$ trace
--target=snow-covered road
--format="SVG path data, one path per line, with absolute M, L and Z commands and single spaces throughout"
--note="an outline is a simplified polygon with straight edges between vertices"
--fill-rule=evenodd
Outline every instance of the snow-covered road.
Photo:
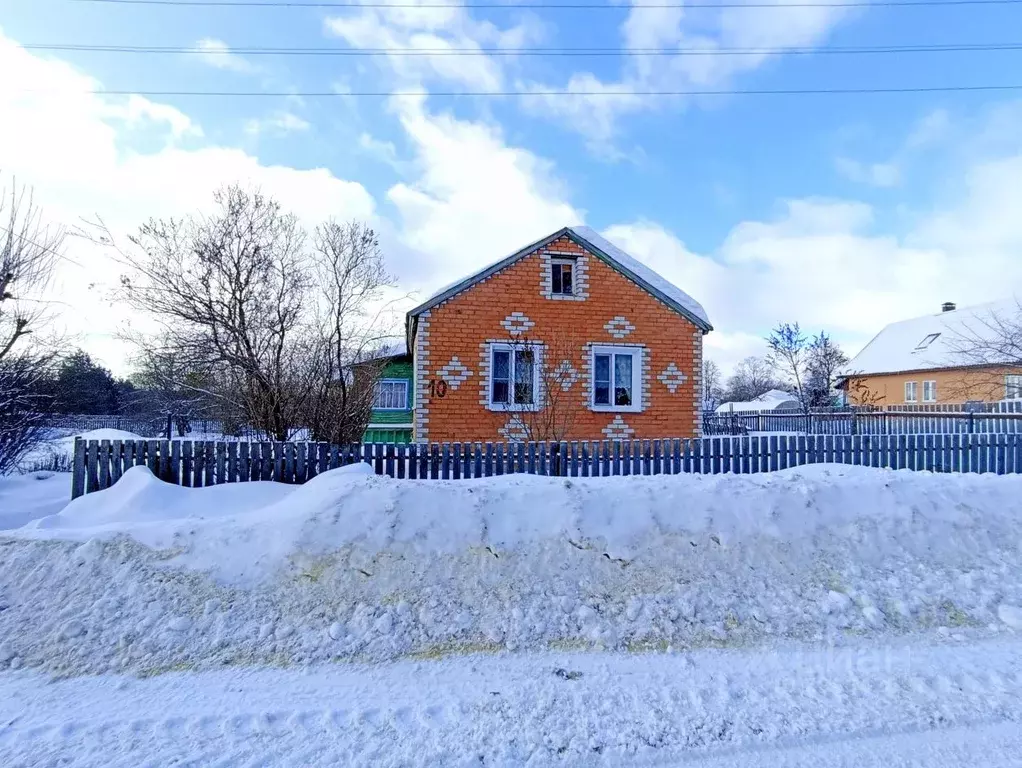
M 703 650 L 682 654 L 563 653 L 482 655 L 367 665 L 345 664 L 289 669 L 252 669 L 170 674 L 148 679 L 103 675 L 47 683 L 38 672 L 11 672 L 0 678 L 0 764 L 7 766 L 271 765 L 276 766 L 520 765 L 759 766 L 813 765 L 864 766 L 1017 766 L 1022 749 L 1022 639 L 1009 635 L 981 642 L 904 640 L 897 644 L 810 650 L 792 646 L 769 650 Z

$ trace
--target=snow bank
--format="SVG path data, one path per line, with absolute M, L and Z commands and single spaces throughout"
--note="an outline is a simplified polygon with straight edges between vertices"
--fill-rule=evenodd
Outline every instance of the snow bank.
M 22 475 L 0 476 L 0 530 L 18 528 L 36 519 L 53 515 L 61 510 L 70 501 L 71 478 L 70 473 L 39 471 Z
M 461 650 L 623 647 L 632 649 L 745 644 L 776 637 L 838 641 L 845 636 L 945 628 L 948 633 L 1010 631 L 1022 600 L 1020 553 L 1022 478 L 901 472 L 824 465 L 764 475 L 674 476 L 580 479 L 510 476 L 474 481 L 397 481 L 373 475 L 361 465 L 323 474 L 301 487 L 259 482 L 192 490 L 161 484 L 142 467 L 133 468 L 114 488 L 77 499 L 60 512 L 10 533 L 0 565 L 0 640 L 20 662 L 69 673 L 117 669 L 149 673 L 175 667 L 442 654 Z

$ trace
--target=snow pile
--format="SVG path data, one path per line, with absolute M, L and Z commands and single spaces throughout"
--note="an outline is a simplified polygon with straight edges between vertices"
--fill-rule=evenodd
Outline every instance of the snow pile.
M 71 478 L 70 473 L 39 471 L 20 475 L 0 476 L 0 530 L 18 528 L 33 520 L 53 515 L 60 511 L 70 500 Z
M 948 634 L 1011 631 L 1021 625 L 1022 575 L 1019 571 L 1022 478 L 897 472 L 842 466 L 819 466 L 765 475 L 675 476 L 575 479 L 516 476 L 457 482 L 390 480 L 359 466 L 325 473 L 301 487 L 256 482 L 193 490 L 161 484 L 139 466 L 112 488 L 77 500 L 60 512 L 7 535 L 0 571 L 0 640 L 10 660 L 69 674 L 113 669 L 149 673 L 184 667 L 439 655 L 472 650 L 575 648 L 656 649 L 756 643 L 772 637 L 841 642 L 844 636 L 937 629 Z

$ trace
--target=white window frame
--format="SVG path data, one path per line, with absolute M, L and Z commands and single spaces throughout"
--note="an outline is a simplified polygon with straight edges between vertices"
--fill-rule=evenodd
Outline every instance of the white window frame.
M 408 397 L 409 391 L 409 383 L 407 379 L 386 378 L 378 380 L 376 387 L 386 384 L 401 384 L 404 388 L 404 405 L 397 407 L 387 407 L 377 406 L 376 403 L 379 390 L 374 391 L 373 410 L 380 411 L 404 411 L 409 410 L 409 401 Z
M 549 263 L 550 265 L 550 295 L 554 297 L 567 297 L 576 295 L 577 267 L 577 259 L 560 257 L 562 258 L 551 258 Z M 553 271 L 555 266 L 560 266 L 565 265 L 570 267 L 572 276 L 571 281 L 571 293 L 555 292 L 553 284 Z
M 922 402 L 927 403 L 935 403 L 937 399 L 937 384 L 936 380 L 923 380 L 923 395 Z
M 589 365 L 590 382 L 589 403 L 590 409 L 595 412 L 641 412 L 643 408 L 642 385 L 642 373 L 643 347 L 631 345 L 600 344 L 591 346 Z M 597 355 L 619 355 L 629 353 L 632 357 L 632 404 L 627 406 L 607 405 L 595 403 L 596 391 L 596 368 L 595 359 Z M 612 358 L 611 365 L 611 399 L 612 401 L 616 382 L 614 378 L 616 371 Z
M 1015 400 L 1022 399 L 1022 374 L 1005 374 L 1005 400 Z
M 492 411 L 517 412 L 531 412 L 539 410 L 539 405 L 542 395 L 539 388 L 540 382 L 539 374 L 542 361 L 542 343 L 511 343 L 495 342 L 489 344 L 488 355 L 488 369 L 486 385 L 486 394 L 487 408 Z M 510 352 L 510 393 L 513 400 L 513 387 L 515 375 L 514 368 L 514 352 L 526 350 L 531 350 L 533 354 L 533 404 L 505 403 L 493 402 L 493 393 L 494 353 L 498 351 Z
M 918 402 L 918 382 L 914 381 L 906 381 L 904 384 L 904 403 L 914 403 Z M 911 397 L 909 396 L 911 390 Z
M 937 340 L 941 334 L 940 332 L 927 334 L 920 343 L 916 346 L 915 350 L 918 351 L 925 350 Z

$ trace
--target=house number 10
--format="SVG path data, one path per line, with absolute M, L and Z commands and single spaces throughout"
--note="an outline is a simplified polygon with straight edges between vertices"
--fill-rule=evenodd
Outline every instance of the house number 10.
M 446 396 L 448 389 L 448 383 L 444 380 L 431 379 L 428 386 L 430 396 L 442 399 Z

